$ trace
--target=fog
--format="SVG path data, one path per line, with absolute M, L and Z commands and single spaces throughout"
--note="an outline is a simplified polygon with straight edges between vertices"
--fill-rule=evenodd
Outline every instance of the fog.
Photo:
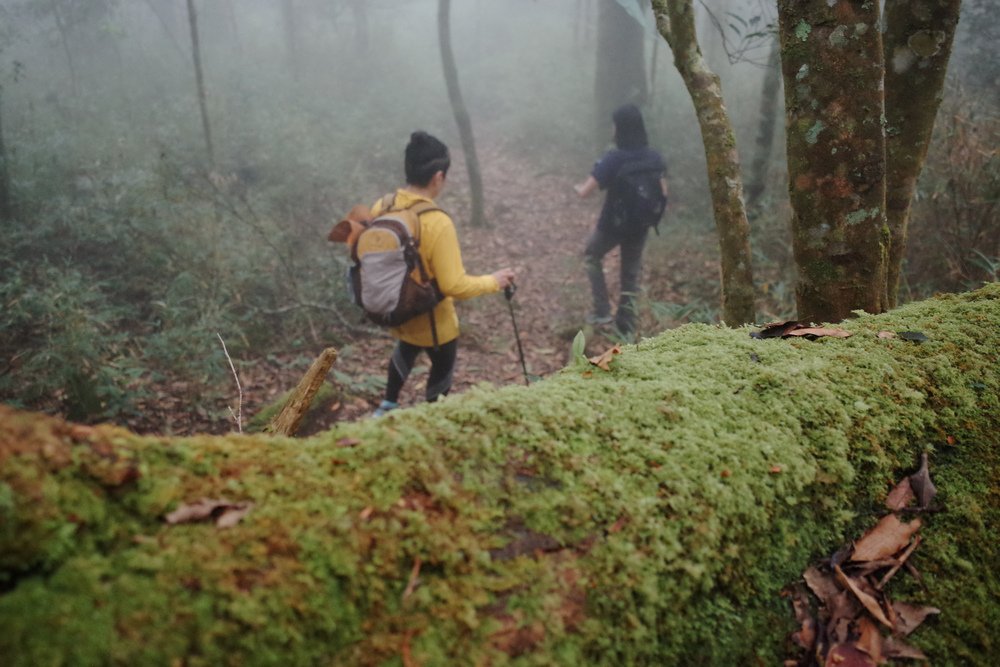
M 579 253 L 601 203 L 576 201 L 571 190 L 611 142 L 611 120 L 598 103 L 598 23 L 603 0 L 456 0 L 451 3 L 450 32 L 462 97 L 468 110 L 484 179 L 487 232 L 469 229 L 470 196 L 464 152 L 441 66 L 437 0 L 6 0 L 0 3 L 0 124 L 10 211 L 4 220 L 0 400 L 84 419 L 110 418 L 151 430 L 184 430 L 226 421 L 234 389 L 215 334 L 225 338 L 251 386 L 246 401 L 261 406 L 290 384 L 316 352 L 329 344 L 348 350 L 336 387 L 343 405 L 377 395 L 383 358 L 364 347 L 372 335 L 348 302 L 341 277 L 348 259 L 324 240 L 331 225 L 354 204 L 367 203 L 403 184 L 403 149 L 412 130 L 425 129 L 449 144 L 455 164 L 442 202 L 457 224 L 470 272 L 483 273 L 508 263 L 519 272 L 530 361 L 540 377 L 561 367 L 588 304 Z M 648 12 L 641 28 L 644 94 L 603 103 L 639 102 L 654 146 L 667 158 L 671 203 L 665 226 L 646 251 L 643 335 L 693 321 L 718 322 L 718 249 L 700 131 L 690 97 Z M 721 81 L 746 181 L 760 175 L 761 207 L 752 227 L 760 319 L 788 316 L 794 308 L 781 95 L 761 95 L 772 60 L 776 9 L 762 0 L 713 0 L 695 4 L 701 50 Z M 996 130 L 996 55 L 986 56 L 995 30 L 985 2 L 972 2 L 979 23 L 962 24 L 950 70 L 956 104 L 992 107 L 992 126 L 975 125 L 985 140 Z M 511 340 L 494 344 L 487 306 L 470 304 L 468 337 L 483 350 L 510 349 Z M 908 283 L 910 298 L 966 284 L 943 269 L 940 280 Z M 205 115 L 199 105 L 189 3 L 196 10 Z M 462 381 L 519 380 L 485 366 Z M 547 230 L 569 225 L 575 230 L 553 240 Z M 536 268 L 540 262 L 564 272 L 556 276 Z M 934 264 L 929 250 L 914 266 Z M 955 114 L 948 98 L 941 114 Z

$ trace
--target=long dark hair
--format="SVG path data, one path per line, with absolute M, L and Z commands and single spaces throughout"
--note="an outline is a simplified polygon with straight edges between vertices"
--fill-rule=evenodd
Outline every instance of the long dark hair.
M 627 150 L 641 148 L 648 146 L 648 139 L 641 111 L 633 104 L 625 104 L 614 111 L 613 118 L 615 129 L 615 142 L 618 148 Z

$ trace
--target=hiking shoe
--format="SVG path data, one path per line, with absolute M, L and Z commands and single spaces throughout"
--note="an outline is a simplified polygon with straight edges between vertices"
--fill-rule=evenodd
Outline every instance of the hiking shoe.
M 376 418 L 382 417 L 389 412 L 399 407 L 399 403 L 386 400 L 383 400 L 373 413 L 371 417 Z
M 586 316 L 585 323 L 592 325 L 605 325 L 614 321 L 614 317 L 610 314 L 606 315 L 599 315 L 595 313 L 591 313 Z

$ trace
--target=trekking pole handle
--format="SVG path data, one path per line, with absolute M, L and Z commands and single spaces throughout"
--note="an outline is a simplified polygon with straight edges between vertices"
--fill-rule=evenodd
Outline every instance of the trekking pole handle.
M 505 298 L 509 301 L 512 299 L 516 291 L 516 285 L 512 282 L 507 285 L 504 289 Z

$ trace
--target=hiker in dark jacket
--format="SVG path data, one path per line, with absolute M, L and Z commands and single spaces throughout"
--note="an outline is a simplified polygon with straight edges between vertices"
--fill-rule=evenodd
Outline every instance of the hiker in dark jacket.
M 587 323 L 601 325 L 614 322 L 620 335 L 631 337 L 636 330 L 637 308 L 635 300 L 638 292 L 642 255 L 650 225 L 630 219 L 614 187 L 618 175 L 626 166 L 641 162 L 659 170 L 659 182 L 663 195 L 667 195 L 666 167 L 661 155 L 649 147 L 642 114 L 635 105 L 627 104 L 617 109 L 612 116 L 615 148 L 605 153 L 595 164 L 589 177 L 574 188 L 580 197 L 586 197 L 598 188 L 608 191 L 596 227 L 588 239 L 585 250 L 585 261 L 593 299 L 593 310 L 587 317 Z M 621 247 L 620 277 L 621 294 L 616 315 L 612 317 L 612 309 L 603 270 L 603 257 L 617 246 Z

